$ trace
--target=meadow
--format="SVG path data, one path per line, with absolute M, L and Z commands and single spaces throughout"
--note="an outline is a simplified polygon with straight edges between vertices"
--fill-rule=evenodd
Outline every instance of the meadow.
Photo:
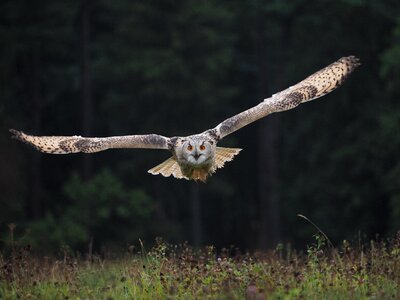
M 100 255 L 87 254 L 82 256 L 64 247 L 59 256 L 49 257 L 35 255 L 29 245 L 15 245 L 8 251 L 3 250 L 0 260 L 1 265 L 0 278 L 0 299 L 7 299 L 400 299 L 400 232 L 395 238 L 365 243 L 344 241 L 339 247 L 333 247 L 323 235 L 316 235 L 314 243 L 303 252 L 299 252 L 288 246 L 278 245 L 276 249 L 268 252 L 242 253 L 236 248 L 217 250 L 212 246 L 196 249 L 186 244 L 171 245 L 157 238 L 154 248 L 147 250 L 141 243 L 136 247 L 130 245 L 126 251 L 117 255 L 105 252 Z

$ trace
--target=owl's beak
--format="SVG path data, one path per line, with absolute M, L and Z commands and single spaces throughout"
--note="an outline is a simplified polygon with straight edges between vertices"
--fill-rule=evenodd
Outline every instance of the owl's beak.
M 196 153 L 192 156 L 196 159 L 194 160 L 198 160 L 198 158 L 202 155 L 197 152 L 194 152 Z

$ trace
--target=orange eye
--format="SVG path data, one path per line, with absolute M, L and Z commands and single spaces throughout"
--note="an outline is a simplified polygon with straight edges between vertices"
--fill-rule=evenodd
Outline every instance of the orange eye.
M 198 148 L 202 151 L 206 150 L 205 149 L 205 146 L 203 145 L 202 145 Z
M 193 146 L 192 145 L 188 145 L 187 148 L 188 151 L 192 151 L 193 150 Z

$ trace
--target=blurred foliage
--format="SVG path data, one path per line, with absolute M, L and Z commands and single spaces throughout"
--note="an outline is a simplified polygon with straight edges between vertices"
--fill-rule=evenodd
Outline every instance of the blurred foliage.
M 29 237 L 32 244 L 39 248 L 38 245 L 46 245 L 51 249 L 57 249 L 57 245 L 87 246 L 92 237 L 97 245 L 96 237 L 101 237 L 103 241 L 117 241 L 120 246 L 125 246 L 130 243 L 136 242 L 140 238 L 144 238 L 153 233 L 154 228 L 151 219 L 154 206 L 150 197 L 140 189 L 134 189 L 126 188 L 108 169 L 100 172 L 88 182 L 84 183 L 79 175 L 75 174 L 66 182 L 63 189 L 67 204 L 59 207 L 57 213 L 48 212 L 43 219 L 35 221 L 30 224 L 31 231 Z
M 240 111 L 258 103 L 260 99 L 289 86 L 342 56 L 353 54 L 361 58 L 362 65 L 339 90 L 319 100 L 279 115 L 278 175 L 282 240 L 304 246 L 314 229 L 295 216 L 301 212 L 322 228 L 333 241 L 356 236 L 360 231 L 369 237 L 397 232 L 400 225 L 400 104 L 398 100 L 400 96 L 400 4 L 395 1 L 352 0 L 334 1 L 231 1 L 227 2 L 183 0 L 134 2 L 126 0 L 110 1 L 92 1 L 90 50 L 94 111 L 93 133 L 97 136 L 149 133 L 158 133 L 169 136 L 190 134 L 204 130 Z M 79 73 L 80 45 L 80 7 L 78 2 L 48 0 L 37 3 L 7 0 L 0 3 L 0 38 L 4 46 L 0 50 L 0 190 L 0 230 L 7 234 L 7 224 L 13 222 L 20 228 L 31 228 L 30 236 L 36 244 L 44 243 L 56 248 L 59 243 L 66 243 L 74 247 L 87 247 L 92 236 L 98 245 L 130 242 L 136 239 L 159 235 L 175 242 L 192 239 L 191 186 L 189 182 L 147 175 L 146 170 L 168 158 L 168 154 L 156 151 L 122 150 L 99 153 L 93 156 L 94 178 L 85 184 L 79 176 L 83 156 L 40 156 L 41 171 L 34 167 L 32 150 L 10 141 L 6 129 L 17 128 L 33 134 L 80 134 L 82 125 Z M 245 151 L 199 187 L 203 225 L 203 242 L 222 246 L 232 244 L 245 248 L 256 248 L 260 229 L 259 188 L 257 178 L 261 165 L 257 162 L 260 121 L 245 128 L 221 142 L 222 146 L 242 147 Z M 41 177 L 41 215 L 35 219 L 29 212 L 32 184 L 38 173 Z M 39 87 L 40 107 L 31 100 L 34 82 Z M 263 63 L 268 70 L 268 81 L 260 83 L 260 67 Z M 266 46 L 260 62 L 260 42 Z M 260 95 L 260 90 L 269 90 L 268 95 Z

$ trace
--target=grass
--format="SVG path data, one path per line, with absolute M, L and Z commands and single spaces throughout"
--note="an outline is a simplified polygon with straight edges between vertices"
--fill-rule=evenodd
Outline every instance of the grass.
M 142 250 L 137 254 L 132 249 L 118 258 L 107 258 L 96 256 L 81 258 L 72 255 L 66 249 L 61 258 L 35 257 L 28 246 L 14 248 L 10 255 L 0 255 L 0 299 L 7 299 L 389 299 L 400 299 L 400 232 L 396 237 L 385 242 L 371 242 L 367 245 L 353 247 L 346 241 L 338 248 L 327 246 L 323 235 L 317 235 L 315 244 L 309 246 L 306 253 L 300 254 L 290 248 L 284 249 L 281 245 L 275 250 L 267 253 L 241 254 L 232 249 L 225 249 L 217 255 L 213 247 L 206 247 L 197 251 L 187 245 L 174 246 L 158 240 L 155 247 L 149 252 Z

